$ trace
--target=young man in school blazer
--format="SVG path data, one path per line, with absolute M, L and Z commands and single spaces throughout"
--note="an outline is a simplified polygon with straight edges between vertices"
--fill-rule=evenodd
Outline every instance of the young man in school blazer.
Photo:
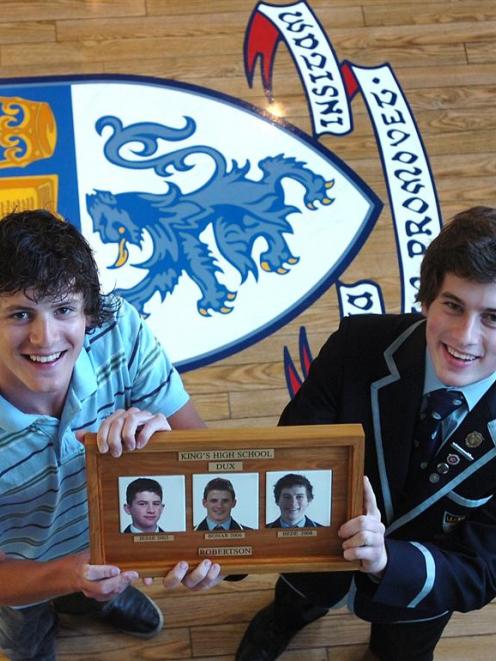
M 283 413 L 279 424 L 362 423 L 366 436 L 364 514 L 343 524 L 339 531 L 345 560 L 360 560 L 361 572 L 289 574 L 278 579 L 274 602 L 255 616 L 237 652 L 238 661 L 275 660 L 296 632 L 346 597 L 356 615 L 372 623 L 370 648 L 381 660 L 429 660 L 452 612 L 479 609 L 496 596 L 496 293 L 496 210 L 479 206 L 457 215 L 430 244 L 423 261 L 418 296 L 423 314 L 353 316 L 343 319 L 337 332 L 331 335 L 312 365 L 307 379 Z M 461 404 L 442 421 L 436 432 L 426 436 L 439 442 L 427 459 L 419 425 L 426 416 L 441 417 L 436 410 L 428 414 L 429 393 L 440 389 Z

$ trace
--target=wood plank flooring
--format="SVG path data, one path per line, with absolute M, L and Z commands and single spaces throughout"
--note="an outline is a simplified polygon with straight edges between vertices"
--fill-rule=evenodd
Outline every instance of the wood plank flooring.
M 391 63 L 416 116 L 434 172 L 444 218 L 472 204 L 496 205 L 496 1 L 490 0 L 309 0 L 340 57 L 364 66 Z M 266 108 L 259 77 L 250 89 L 245 80 L 242 53 L 244 33 L 256 0 L 2 0 L 0 7 L 0 77 L 93 73 L 120 73 L 157 76 L 205 86 Z M 86 622 L 63 621 L 59 637 L 60 661 L 112 661 L 165 659 L 230 661 L 250 617 L 270 600 L 275 576 L 249 577 L 240 583 L 223 585 L 208 593 L 192 594 L 183 589 L 167 595 L 157 583 L 149 590 L 164 609 L 168 627 L 153 641 L 138 641 Z M 285 345 L 297 356 L 299 328 L 305 325 L 314 354 L 339 320 L 336 292 L 333 287 L 292 321 L 259 343 L 209 366 L 184 374 L 184 381 L 210 427 L 274 425 L 287 398 L 282 358 Z M 346 140 L 324 137 L 321 144 L 332 150 L 373 187 L 385 202 L 384 210 L 367 244 L 342 276 L 347 283 L 366 278 L 380 282 L 388 312 L 399 311 L 398 265 L 390 211 L 375 140 L 362 102 L 357 98 L 353 104 L 355 130 Z M 358 660 L 365 657 L 368 625 L 343 611 L 336 611 L 299 633 L 282 659 L 288 661 Z M 474 661 L 493 658 L 496 641 L 496 604 L 490 604 L 479 612 L 455 615 L 438 647 L 435 661 Z M 306 100 L 291 59 L 281 45 L 274 70 L 274 91 L 285 112 L 285 117 L 303 131 L 311 130 Z M 285 4 L 288 0 L 272 0 L 272 4 Z
M 271 574 L 259 577 L 251 576 L 238 583 L 225 583 L 211 591 L 192 594 L 184 589 L 166 594 L 157 582 L 148 591 L 164 610 L 167 628 L 157 637 L 149 641 L 136 640 L 122 634 L 112 633 L 93 623 L 77 621 L 73 618 L 64 621 L 59 636 L 59 661 L 83 661 L 91 658 L 95 661 L 114 661 L 159 659 L 174 660 L 185 659 L 227 661 L 232 659 L 247 625 L 253 614 L 272 600 L 272 588 L 276 577 Z M 357 661 L 373 657 L 367 651 L 369 625 L 355 617 L 345 609 L 338 609 L 299 632 L 280 661 L 296 661 L 302 659 L 306 661 Z M 492 649 L 496 641 L 496 602 L 479 611 L 468 614 L 455 614 L 437 648 L 435 661 L 486 661 L 492 657 Z

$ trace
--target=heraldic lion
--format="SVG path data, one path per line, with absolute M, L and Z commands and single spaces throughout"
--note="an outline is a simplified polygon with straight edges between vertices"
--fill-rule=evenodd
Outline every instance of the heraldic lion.
M 182 274 L 189 276 L 202 292 L 197 304 L 199 314 L 210 316 L 212 312 L 226 314 L 230 312 L 237 293 L 227 289 L 217 277 L 221 271 L 208 246 L 200 237 L 203 231 L 210 225 L 220 254 L 239 272 L 242 282 L 251 274 L 258 280 L 258 267 L 252 256 L 253 243 L 262 236 L 267 245 L 260 257 L 260 268 L 267 272 L 283 275 L 300 260 L 292 254 L 283 235 L 293 232 L 286 216 L 300 212 L 297 207 L 285 204 L 282 180 L 289 177 L 304 186 L 303 201 L 309 209 L 316 209 L 315 202 L 328 205 L 334 201 L 328 197 L 328 190 L 333 184 L 313 172 L 300 161 L 280 155 L 265 158 L 257 164 L 263 175 L 258 180 L 248 179 L 249 162 L 240 168 L 235 160 L 228 171 L 223 154 L 211 148 L 201 146 L 177 151 L 168 155 L 167 166 L 162 166 L 161 175 L 172 162 L 177 170 L 188 170 L 183 160 L 191 153 L 208 153 L 215 161 L 215 172 L 202 187 L 186 194 L 174 183 L 168 183 L 167 193 L 128 192 L 116 194 L 99 190 L 86 196 L 87 206 L 94 228 L 104 243 L 115 243 L 118 247 L 118 255 L 114 268 L 125 264 L 129 256 L 127 244 L 141 247 L 146 231 L 153 241 L 153 252 L 148 260 L 134 265 L 145 272 L 143 279 L 133 287 L 115 291 L 130 301 L 143 315 L 146 302 L 158 291 L 162 299 L 173 291 Z M 119 162 L 115 153 L 111 160 Z

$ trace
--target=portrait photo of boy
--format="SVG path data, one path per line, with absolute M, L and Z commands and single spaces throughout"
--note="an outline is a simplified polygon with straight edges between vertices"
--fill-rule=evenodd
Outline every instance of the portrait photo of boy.
M 217 476 L 199 474 L 193 476 L 193 521 L 195 530 L 204 531 L 219 531 L 250 530 L 258 527 L 258 473 L 232 474 Z
M 121 533 L 144 534 L 155 534 L 176 531 L 182 531 L 186 530 L 185 517 L 185 492 L 184 475 L 174 476 L 148 476 L 119 478 L 120 511 L 120 529 Z
M 310 470 L 306 471 L 282 472 L 268 472 L 266 476 L 266 528 L 304 528 L 330 526 L 331 504 L 331 480 L 332 474 L 330 470 Z

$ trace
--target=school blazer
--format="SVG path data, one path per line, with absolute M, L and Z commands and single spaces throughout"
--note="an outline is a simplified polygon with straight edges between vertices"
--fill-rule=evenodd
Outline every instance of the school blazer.
M 158 526 L 158 530 L 154 533 L 143 533 L 145 532 L 139 533 L 132 533 L 131 526 L 131 524 L 129 524 L 124 530 L 123 532 L 125 533 L 140 534 L 154 534 L 166 532 L 159 527 Z
M 251 530 L 253 529 L 246 526 L 243 526 L 235 521 L 232 517 L 230 525 L 229 530 Z M 198 525 L 194 530 L 206 531 L 210 530 L 208 528 L 207 520 L 205 517 Z
M 310 519 L 309 517 L 305 515 L 305 523 L 303 527 L 307 528 L 312 527 L 322 527 L 322 525 Z M 265 526 L 268 528 L 280 528 L 282 527 L 281 522 L 281 517 L 278 517 L 277 519 L 270 523 Z
M 362 315 L 344 318 L 338 331 L 330 337 L 311 366 L 307 379 L 281 416 L 280 425 L 341 423 L 362 423 L 365 435 L 365 472 L 370 478 L 386 528 L 387 567 L 379 584 L 362 572 L 355 572 L 355 613 L 369 620 L 393 621 L 433 617 L 447 611 L 467 611 L 480 608 L 496 596 L 496 386 L 491 387 L 448 440 L 425 471 L 420 471 L 408 490 L 406 486 L 415 425 L 422 397 L 425 365 L 425 320 L 421 315 Z

